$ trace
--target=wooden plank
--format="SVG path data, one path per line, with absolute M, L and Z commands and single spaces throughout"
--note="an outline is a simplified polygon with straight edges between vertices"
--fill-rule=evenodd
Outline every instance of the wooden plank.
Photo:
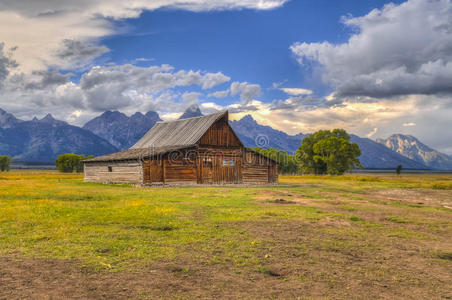
M 163 184 L 166 184 L 166 169 L 167 159 L 164 158 L 163 162 L 162 163 L 162 178 Z

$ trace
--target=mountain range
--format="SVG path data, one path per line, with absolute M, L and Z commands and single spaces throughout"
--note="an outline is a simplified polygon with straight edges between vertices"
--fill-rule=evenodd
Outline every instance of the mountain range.
M 70 152 L 87 155 L 101 155 L 130 148 L 140 138 L 157 122 L 161 120 L 158 113 L 151 111 L 144 114 L 137 112 L 130 117 L 118 111 L 107 111 L 89 121 L 82 128 L 54 119 L 49 113 L 45 118 L 26 121 L 18 119 L 13 115 L 0 109 L 0 155 L 11 155 L 16 161 L 39 162 L 53 162 L 59 154 Z M 384 140 L 380 139 L 376 141 L 351 134 L 351 141 L 358 144 L 363 154 L 359 158 L 364 167 L 370 169 L 393 169 L 400 164 L 406 169 L 445 169 L 452 170 L 452 158 L 425 145 L 415 138 L 411 136 L 396 134 Z M 291 154 L 295 153 L 301 142 L 307 134 L 290 135 L 282 131 L 258 123 L 249 114 L 239 120 L 230 121 L 231 126 L 245 145 L 249 147 L 278 148 L 286 151 Z M 198 105 L 191 106 L 181 115 L 180 119 L 198 116 L 202 115 Z
M 73 153 L 89 155 L 101 155 L 118 150 L 107 141 L 89 131 L 83 129 L 79 127 L 70 125 L 68 123 L 54 119 L 50 113 L 41 119 L 35 118 L 29 121 L 23 121 L 0 109 L 0 154 L 12 156 L 15 161 L 40 162 L 54 162 L 57 156 L 64 153 Z
M 145 114 L 138 112 L 129 117 L 123 113 L 116 111 L 107 111 L 99 116 L 87 122 L 83 127 L 83 129 L 87 130 L 99 136 L 108 141 L 108 142 L 119 150 L 124 150 L 129 148 L 135 144 L 141 137 L 143 137 L 148 130 L 153 127 L 156 122 L 161 121 L 161 120 L 157 112 L 150 111 Z

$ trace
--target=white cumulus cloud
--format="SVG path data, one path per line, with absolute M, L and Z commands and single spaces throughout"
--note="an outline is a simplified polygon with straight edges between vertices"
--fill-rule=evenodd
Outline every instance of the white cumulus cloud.
M 399 5 L 387 4 L 381 9 L 375 9 L 361 17 L 344 17 L 342 22 L 354 31 L 348 41 L 341 44 L 332 44 L 328 42 L 316 43 L 299 42 L 292 45 L 291 49 L 301 64 L 312 62 L 319 66 L 325 82 L 335 87 L 337 96 L 364 96 L 378 98 L 415 94 L 431 95 L 436 94 L 452 94 L 452 12 L 452 2 L 448 0 L 410 0 Z
M 281 88 L 281 90 L 289 95 L 295 96 L 304 95 L 309 95 L 313 93 L 312 91 L 308 89 L 298 88 Z
M 243 103 L 246 104 L 252 101 L 254 97 L 260 95 L 261 93 L 261 89 L 260 85 L 256 84 L 251 84 L 247 82 L 233 82 L 230 87 L 230 92 L 232 96 L 239 95 Z

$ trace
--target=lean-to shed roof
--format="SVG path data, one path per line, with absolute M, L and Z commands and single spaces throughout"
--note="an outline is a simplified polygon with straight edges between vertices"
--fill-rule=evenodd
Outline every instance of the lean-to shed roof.
M 183 146 L 181 147 L 166 147 L 146 148 L 130 149 L 119 152 L 106 155 L 100 156 L 90 159 L 84 160 L 83 163 L 98 162 L 119 161 L 134 160 L 143 159 L 165 154 L 166 153 L 183 149 L 188 148 L 188 147 Z

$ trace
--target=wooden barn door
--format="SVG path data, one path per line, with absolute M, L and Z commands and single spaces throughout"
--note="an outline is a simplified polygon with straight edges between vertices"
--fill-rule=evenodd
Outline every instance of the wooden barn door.
M 213 168 L 214 158 L 210 156 L 205 156 L 200 159 L 199 166 L 201 179 L 200 177 L 199 183 L 206 184 L 213 183 Z
M 241 157 L 233 156 L 235 157 L 223 157 L 219 156 L 221 157 L 216 157 L 214 165 L 212 170 L 212 174 L 213 182 L 219 184 L 224 184 L 241 183 L 241 167 L 242 161 Z
M 161 160 L 151 160 L 150 163 L 150 182 L 153 183 L 162 183 L 163 181 L 163 161 Z

